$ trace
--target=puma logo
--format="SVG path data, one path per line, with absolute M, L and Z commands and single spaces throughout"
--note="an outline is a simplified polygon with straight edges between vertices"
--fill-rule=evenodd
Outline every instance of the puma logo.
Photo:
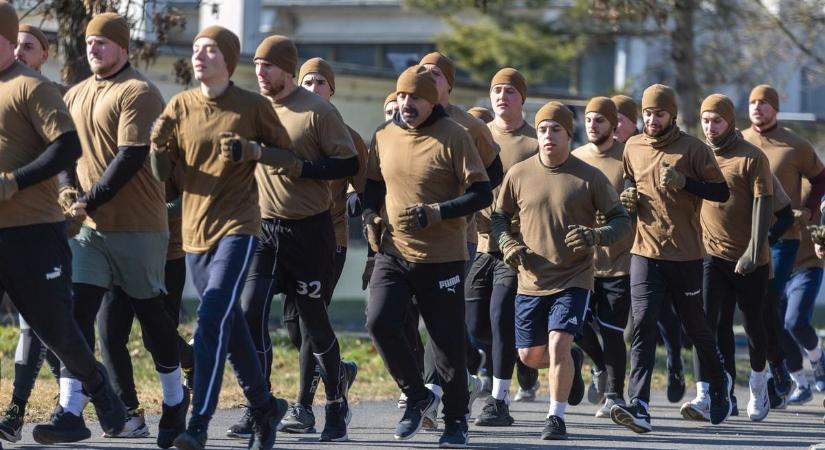
M 53 280 L 59 278 L 62 274 L 62 266 L 55 266 L 52 272 L 46 273 L 45 278 L 46 276 L 46 280 Z
M 700 290 L 685 292 L 685 296 L 689 296 L 688 297 L 699 295 L 701 292 L 701 288 Z
M 445 289 L 449 292 L 456 294 L 456 287 L 460 282 L 460 277 L 461 276 L 457 275 L 453 277 L 446 280 L 439 281 L 439 289 Z

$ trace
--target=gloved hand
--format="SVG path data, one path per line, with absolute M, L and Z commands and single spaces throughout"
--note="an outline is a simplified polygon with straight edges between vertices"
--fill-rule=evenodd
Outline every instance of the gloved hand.
M 685 184 L 685 176 L 674 167 L 664 162 L 661 164 L 660 187 L 665 189 L 680 190 L 684 188 Z
M 814 243 L 818 245 L 825 245 L 825 226 L 811 225 L 807 227 L 807 228 L 811 235 L 811 238 Z
M 67 187 L 60 190 L 58 198 L 58 203 L 64 213 L 68 212 L 72 205 L 76 202 L 79 197 L 79 192 L 74 188 Z
M 368 257 L 366 263 L 362 276 L 362 290 L 366 290 L 369 284 L 374 267 L 375 262 L 373 257 Z
M 83 202 L 75 201 L 63 215 L 67 214 L 73 218 L 82 221 L 86 219 L 87 213 L 85 209 L 87 203 Z
M 792 209 L 794 224 L 799 226 L 806 227 L 810 224 L 811 215 L 810 211 L 806 208 L 799 209 Z
M 347 196 L 346 208 L 348 217 L 356 217 L 362 214 L 363 211 L 360 194 L 353 192 L 349 192 Z
M 383 221 L 380 216 L 379 216 L 373 212 L 369 212 L 363 216 L 363 221 L 365 229 L 365 233 L 370 249 L 374 252 L 379 252 L 383 225 Z
M 243 163 L 251 161 L 258 161 L 261 156 L 261 146 L 257 143 L 246 139 L 234 133 L 228 132 L 221 132 L 219 144 L 221 156 L 226 160 L 233 163 Z
M 157 118 L 153 124 L 150 135 L 150 139 L 152 150 L 159 153 L 166 152 L 171 147 L 172 135 L 175 125 L 175 121 L 171 117 L 162 114 Z
M 0 174 L 0 201 L 5 201 L 10 199 L 18 190 L 18 185 L 12 173 L 5 172 Z
M 620 195 L 620 201 L 628 213 L 629 214 L 635 214 L 637 210 L 637 204 L 639 200 L 637 188 L 633 187 L 629 187 L 624 190 Z
M 822 245 L 818 244 L 815 244 L 815 253 L 818 259 L 825 259 L 825 249 Z
M 519 272 L 519 265 L 527 270 L 527 257 L 534 253 L 527 246 L 513 239 L 506 242 L 500 246 L 503 256 L 504 262 L 511 267 L 514 271 Z
M 595 214 L 595 225 L 598 227 L 604 226 L 607 224 L 606 217 L 602 211 L 597 210 Z
M 405 209 L 399 216 L 399 223 L 398 228 L 401 232 L 412 234 L 431 226 L 441 221 L 440 209 L 438 204 L 417 204 Z
M 592 247 L 599 244 L 599 234 L 593 228 L 577 225 L 568 225 L 568 232 L 565 238 L 565 244 L 574 251 L 588 247 Z

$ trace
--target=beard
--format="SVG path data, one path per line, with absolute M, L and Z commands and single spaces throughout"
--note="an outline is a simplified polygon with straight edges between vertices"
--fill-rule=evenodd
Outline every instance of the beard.
M 263 95 L 269 97 L 274 97 L 284 90 L 285 84 L 282 79 L 275 82 L 270 82 L 269 87 L 261 89 Z
M 589 140 L 589 142 L 595 145 L 595 146 L 599 146 L 603 144 L 612 136 L 612 132 L 610 132 L 598 136 Z
M 406 124 L 410 125 L 416 121 L 419 117 L 419 113 L 417 109 L 411 106 L 407 106 L 402 109 L 400 114 L 402 119 Z

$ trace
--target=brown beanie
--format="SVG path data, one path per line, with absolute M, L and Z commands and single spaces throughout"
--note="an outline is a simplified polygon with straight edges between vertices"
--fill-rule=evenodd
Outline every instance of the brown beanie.
M 749 103 L 757 100 L 761 100 L 771 105 L 775 111 L 779 111 L 779 96 L 777 91 L 771 86 L 764 83 L 753 88 L 750 94 Z
M 396 88 L 397 93 L 405 93 L 414 95 L 420 98 L 424 99 L 433 104 L 438 104 L 438 92 L 436 86 L 436 82 L 431 73 L 422 65 L 408 67 L 398 78 Z
M 220 26 L 214 25 L 206 28 L 199 32 L 192 42 L 196 41 L 200 38 L 208 38 L 215 41 L 224 57 L 230 77 L 232 76 L 238 63 L 240 56 L 240 41 L 236 34 L 229 30 Z
M 288 37 L 281 35 L 273 35 L 264 39 L 257 48 L 255 54 L 254 59 L 262 59 L 276 66 L 289 73 L 294 75 L 297 64 L 298 55 L 297 50 L 294 44 Z
M 49 43 L 47 38 L 45 34 L 38 28 L 34 26 L 26 24 L 19 24 L 19 32 L 23 32 L 28 33 L 34 36 L 40 43 L 44 51 L 49 51 Z
M 675 118 L 677 114 L 677 108 L 676 97 L 673 89 L 668 86 L 660 84 L 655 84 L 650 86 L 643 92 L 642 101 L 642 109 L 644 110 L 650 108 L 663 110 L 669 113 Z
M 729 124 L 728 129 L 735 126 L 735 111 L 733 102 L 727 96 L 719 94 L 711 94 L 701 103 L 700 114 L 706 111 L 710 111 L 718 114 Z
M 439 68 L 446 79 L 451 89 L 454 86 L 456 69 L 453 61 L 446 56 L 438 52 L 433 52 L 424 56 L 418 65 L 432 64 L 435 65 Z
M 392 92 L 387 95 L 387 96 L 384 101 L 383 106 L 386 106 L 388 103 L 393 102 L 397 102 L 397 94 L 396 92 Z
M 522 105 L 525 101 L 527 96 L 527 87 L 526 80 L 520 72 L 512 68 L 503 68 L 496 73 L 492 79 L 490 87 L 491 89 L 495 86 L 501 84 L 507 84 L 512 86 L 521 94 L 522 100 Z
M 489 109 L 482 107 L 473 107 L 468 110 L 468 113 L 474 117 L 484 122 L 484 123 L 488 123 L 494 120 L 494 114 Z
M 317 73 L 323 76 L 328 83 L 333 93 L 335 92 L 335 86 L 334 73 L 328 62 L 321 58 L 317 57 L 308 60 L 301 66 L 298 78 L 299 83 L 302 83 L 305 76 L 312 73 Z
M 535 128 L 538 128 L 540 123 L 546 120 L 551 120 L 556 122 L 562 126 L 567 132 L 570 137 L 573 133 L 573 115 L 572 111 L 559 101 L 550 101 L 538 110 L 535 119 Z
M 0 0 L 0 34 L 13 44 L 17 42 L 17 37 L 19 22 L 17 14 L 13 6 L 4 0 Z
M 585 110 L 585 114 L 592 112 L 598 113 L 604 116 L 611 124 L 615 128 L 618 123 L 617 109 L 616 106 L 610 98 L 601 96 L 592 98 L 588 103 Z
M 638 106 L 634 100 L 630 97 L 625 95 L 616 95 L 611 98 L 617 109 L 617 112 L 622 114 L 635 124 L 637 122 L 638 114 Z
M 128 50 L 130 39 L 130 28 L 125 18 L 116 13 L 108 12 L 95 15 L 88 24 L 86 28 L 85 37 L 96 36 L 101 36 L 107 38 L 122 48 Z

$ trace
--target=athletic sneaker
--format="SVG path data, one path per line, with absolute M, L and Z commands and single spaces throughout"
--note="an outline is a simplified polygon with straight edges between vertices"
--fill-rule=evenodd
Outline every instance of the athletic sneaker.
M 599 408 L 595 414 L 595 418 L 610 418 L 610 412 L 613 406 L 616 405 L 627 406 L 624 400 L 620 398 L 614 398 L 606 397 L 603 406 Z
M 590 370 L 591 374 L 591 382 L 587 390 L 587 395 L 588 401 L 592 404 L 601 404 L 604 400 L 604 395 L 606 387 L 607 375 L 606 369 L 599 371 L 593 366 Z
M 24 422 L 23 418 L 23 413 L 18 405 L 11 404 L 3 414 L 3 418 L 0 422 L 0 438 L 10 442 L 18 442 L 22 437 L 22 429 Z
M 344 370 L 344 375 L 346 378 L 346 386 L 343 395 L 344 397 L 348 397 L 348 393 L 355 380 L 357 376 L 358 368 L 356 361 L 342 361 L 342 366 Z
M 474 403 L 478 398 L 484 394 L 483 383 L 481 379 L 477 376 L 473 375 L 468 375 L 468 391 L 469 395 L 467 411 L 467 420 L 472 414 L 472 408 Z
M 731 411 L 730 416 L 733 417 L 737 417 L 739 416 L 738 403 L 736 396 L 732 394 L 730 395 L 731 403 Z
M 346 398 L 342 397 L 340 402 L 330 403 L 328 402 L 325 407 L 325 425 L 320 437 L 320 442 L 343 442 L 348 440 L 347 427 L 351 419 L 351 411 L 348 406 Z
M 674 370 L 669 368 L 668 373 L 667 396 L 669 403 L 677 403 L 683 399 L 686 389 L 684 376 L 681 370 Z
M 491 396 L 487 398 L 481 413 L 478 416 L 475 421 L 475 426 L 509 426 L 513 424 L 514 419 L 509 412 L 509 406 L 505 400 L 498 400 Z
M 192 415 L 189 420 L 189 422 L 186 430 L 175 438 L 173 444 L 176 449 L 183 450 L 204 450 L 207 437 L 208 420 L 199 415 Z
M 239 439 L 243 440 L 247 440 L 251 438 L 253 432 L 252 429 L 252 421 L 250 408 L 248 406 L 244 406 L 244 411 L 240 420 L 235 424 L 229 427 L 225 434 L 227 437 Z
M 104 433 L 115 434 L 119 433 L 123 428 L 126 421 L 126 410 L 124 405 L 121 400 L 112 387 L 107 371 L 100 362 L 96 363 L 98 372 L 101 377 L 101 383 L 96 390 L 85 392 L 89 397 L 95 409 L 99 424 Z
M 724 372 L 725 378 L 725 382 L 723 386 L 711 386 L 709 394 L 710 398 L 710 422 L 715 425 L 721 423 L 730 416 L 732 410 L 733 404 L 731 400 L 730 392 L 732 388 L 732 380 L 730 376 L 727 372 Z
M 398 409 L 402 409 L 406 408 L 407 404 L 407 399 L 406 395 L 402 392 L 397 402 L 397 407 Z
M 566 426 L 563 418 L 555 415 L 551 415 L 546 418 L 545 422 L 545 426 L 542 432 L 541 437 L 542 440 L 563 440 L 567 439 Z
M 520 386 L 513 400 L 515 402 L 534 402 L 538 391 L 540 387 L 540 382 L 541 381 L 537 380 L 533 387 L 529 388 L 524 388 Z
M 582 364 L 584 356 L 582 350 L 577 347 L 573 347 L 571 350 L 571 354 L 574 362 L 574 376 L 568 400 L 569 405 L 574 406 L 580 404 L 584 396 L 585 390 L 585 384 L 581 372 Z
M 48 422 L 34 426 L 32 434 L 34 440 L 39 443 L 48 445 L 52 444 L 76 442 L 91 438 L 91 431 L 86 427 L 85 422 L 82 416 L 78 416 L 66 411 L 59 404 L 55 411 L 51 416 Z
M 118 433 L 103 433 L 102 437 L 107 438 L 139 438 L 148 437 L 150 433 L 145 421 L 144 412 L 142 408 L 128 409 L 126 415 L 127 419 L 122 430 Z
M 311 407 L 306 406 L 299 403 L 295 403 L 288 408 L 288 410 L 286 414 L 279 424 L 278 431 L 282 431 L 288 433 L 315 433 L 315 418 Z
M 251 413 L 253 434 L 248 447 L 251 450 L 269 450 L 273 447 L 276 437 L 278 425 L 288 409 L 288 403 L 284 400 L 270 395 L 269 404 L 267 408 L 257 409 L 252 409 Z
M 646 433 L 652 431 L 650 416 L 646 408 L 640 404 L 637 400 L 633 400 L 628 406 L 618 405 L 614 405 L 611 409 L 611 419 L 617 424 L 624 426 L 637 433 Z
M 683 403 L 680 409 L 680 413 L 682 417 L 688 420 L 707 422 L 710 422 L 710 400 L 708 396 L 701 396 L 697 395 L 693 400 Z
M 749 382 L 749 388 L 750 396 L 747 408 L 748 417 L 753 421 L 761 421 L 767 416 L 770 409 L 770 404 L 769 400 L 767 382 L 757 383 L 752 378 Z M 810 389 L 808 389 L 809 394 L 810 396 Z
M 408 402 L 407 407 L 402 418 L 397 425 L 394 437 L 397 440 L 408 440 L 415 436 L 421 428 L 424 417 L 432 411 L 436 410 L 438 405 L 438 397 L 428 389 L 425 398 L 416 402 Z
M 818 392 L 822 392 L 825 391 L 825 352 L 822 353 L 818 361 L 812 362 L 812 366 L 814 373 L 815 382 L 815 386 Z
M 157 443 L 158 447 L 163 449 L 170 448 L 173 444 L 175 438 L 186 430 L 186 418 L 190 403 L 190 390 L 183 388 L 184 398 L 178 405 L 173 406 L 169 406 L 162 402 L 162 415 L 158 426 Z
M 797 385 L 792 393 L 789 397 L 787 403 L 790 405 L 801 405 L 809 402 L 813 400 L 812 390 L 810 386 L 801 387 Z
M 440 397 L 433 394 L 436 397 L 434 407 L 428 410 L 423 416 L 421 428 L 429 432 L 434 432 L 438 430 L 438 421 L 437 417 L 438 409 L 440 405 Z
M 468 424 L 465 418 L 459 418 L 457 419 L 445 419 L 445 428 L 439 440 L 439 448 L 466 448 L 469 439 Z
M 774 381 L 774 388 L 778 396 L 783 397 L 789 395 L 792 385 L 792 380 L 784 359 L 780 364 L 769 363 L 771 374 Z
M 787 404 L 788 396 L 781 396 L 777 393 L 774 380 L 773 378 L 769 378 L 768 383 L 768 392 L 771 409 L 787 409 Z

